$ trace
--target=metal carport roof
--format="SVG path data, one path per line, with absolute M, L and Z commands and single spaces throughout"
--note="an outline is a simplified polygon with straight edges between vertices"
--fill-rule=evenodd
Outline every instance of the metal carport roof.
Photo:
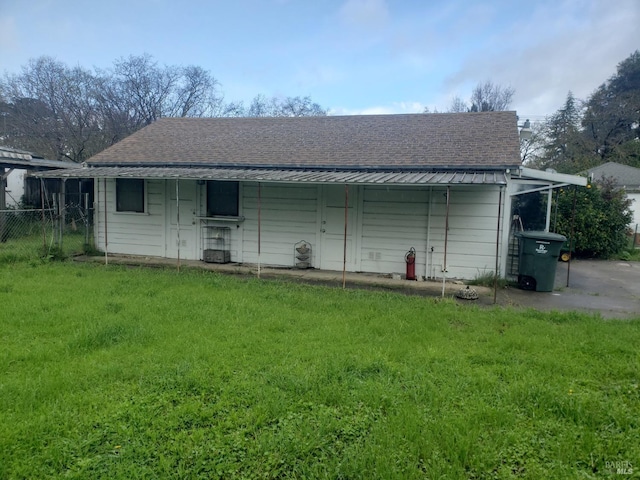
M 331 183 L 403 185 L 452 185 L 457 184 L 480 185 L 506 185 L 507 181 L 505 172 L 500 170 L 426 171 L 387 170 L 383 171 L 304 169 L 217 168 L 160 167 L 82 167 L 84 168 L 63 169 L 46 172 L 38 172 L 33 175 L 40 178 L 131 178 L 242 181 L 285 183 L 301 183 L 318 184 Z

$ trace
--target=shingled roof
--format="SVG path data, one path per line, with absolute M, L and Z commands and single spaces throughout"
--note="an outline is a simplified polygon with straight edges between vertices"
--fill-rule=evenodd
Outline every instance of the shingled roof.
M 89 164 L 95 166 L 155 166 L 313 168 L 388 169 L 460 169 L 471 168 L 489 169 L 512 168 L 520 165 L 519 139 L 515 112 L 485 112 L 456 114 L 424 114 L 271 118 L 163 118 L 135 133 L 90 159 Z
M 609 162 L 587 170 L 588 174 L 592 175 L 594 179 L 599 180 L 603 178 L 612 178 L 617 186 L 635 190 L 640 189 L 640 169 L 638 168 L 613 162 Z

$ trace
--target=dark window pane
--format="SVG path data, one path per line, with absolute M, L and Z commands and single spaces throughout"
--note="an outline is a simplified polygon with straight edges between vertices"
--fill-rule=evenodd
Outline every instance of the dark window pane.
M 239 193 L 239 182 L 225 181 L 207 181 L 207 216 L 238 216 L 239 210 L 238 203 Z
M 119 212 L 133 212 L 144 213 L 144 179 L 116 179 L 116 210 Z

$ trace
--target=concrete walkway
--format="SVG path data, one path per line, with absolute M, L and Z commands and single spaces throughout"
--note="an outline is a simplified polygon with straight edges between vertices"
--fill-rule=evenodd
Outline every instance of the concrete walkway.
M 604 318 L 640 318 L 640 263 L 586 260 L 570 262 L 569 287 L 566 287 L 569 264 L 558 263 L 554 292 L 542 292 L 526 291 L 513 287 L 498 289 L 496 305 L 518 308 L 532 308 L 544 310 L 578 311 L 600 315 Z M 391 278 L 387 275 L 346 272 L 344 279 L 346 288 L 359 288 L 392 290 L 407 294 L 437 297 L 442 295 L 443 289 L 442 281 L 409 281 Z M 288 279 L 343 288 L 343 272 L 310 269 L 268 268 L 261 267 L 259 277 L 267 279 Z M 180 263 L 180 268 L 193 268 L 235 275 L 258 276 L 257 264 L 215 264 L 183 259 Z M 109 255 L 108 264 L 173 268 L 177 268 L 177 260 L 152 257 L 116 255 Z M 473 286 L 479 295 L 478 301 L 458 300 L 462 304 L 476 304 L 489 307 L 494 305 L 494 292 L 492 288 Z M 444 296 L 453 297 L 465 285 L 460 282 L 447 281 L 444 286 Z M 104 257 L 90 257 L 80 256 L 75 260 L 104 263 Z

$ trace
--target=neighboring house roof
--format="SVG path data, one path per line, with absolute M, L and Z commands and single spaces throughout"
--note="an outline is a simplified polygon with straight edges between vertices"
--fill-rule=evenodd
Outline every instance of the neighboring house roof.
M 0 168 L 14 168 L 32 170 L 71 168 L 79 165 L 73 162 L 67 162 L 55 160 L 48 160 L 31 152 L 10 148 L 11 147 L 0 146 Z
M 14 159 L 29 160 L 36 157 L 30 152 L 25 151 L 12 148 L 0 145 L 0 160 L 10 159 Z M 41 156 L 37 158 L 42 158 Z
M 516 112 L 484 112 L 480 113 L 383 115 L 255 118 L 163 118 L 137 132 L 88 160 L 89 166 L 138 166 L 280 168 L 425 170 L 446 169 L 504 169 L 521 166 Z
M 604 178 L 612 178 L 614 181 L 616 186 L 631 190 L 636 190 L 640 189 L 640 168 L 637 168 L 613 162 L 608 162 L 604 164 L 587 170 L 588 175 L 596 180 Z

